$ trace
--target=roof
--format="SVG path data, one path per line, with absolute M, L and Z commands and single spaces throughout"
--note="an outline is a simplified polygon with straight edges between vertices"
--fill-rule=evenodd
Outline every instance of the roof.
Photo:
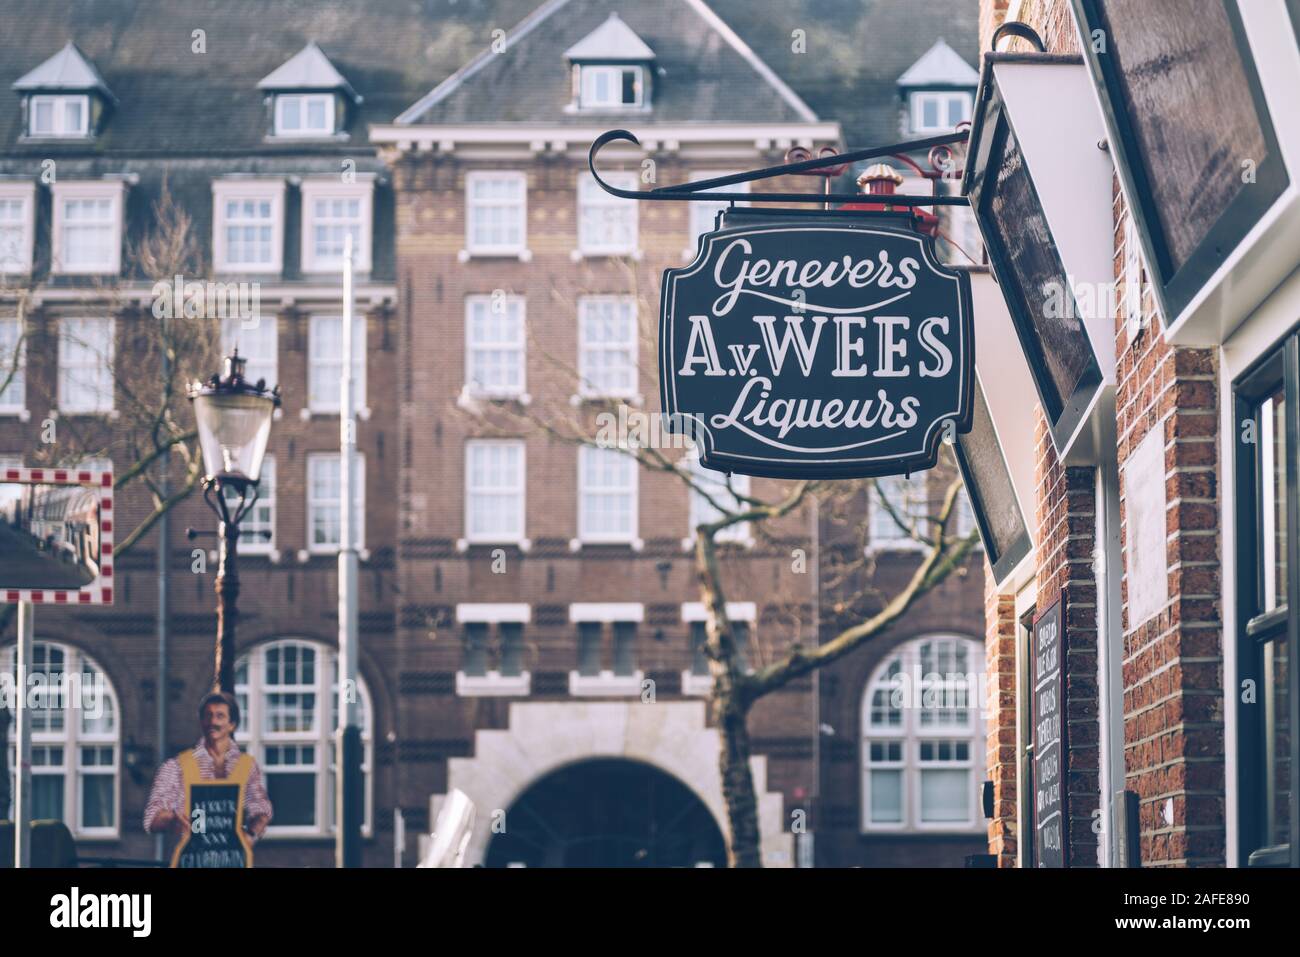
M 492 42 L 492 30 L 517 23 L 509 35 L 523 57 L 501 56 L 498 71 L 479 66 L 498 99 L 478 91 L 473 103 L 456 98 L 455 108 L 479 122 L 529 120 L 536 101 L 516 97 L 520 85 L 557 84 L 545 106 L 569 99 L 563 53 L 616 13 L 655 53 L 665 71 L 653 121 L 671 109 L 679 115 L 783 123 L 801 116 L 753 64 L 759 63 L 815 115 L 842 125 L 848 147 L 885 144 L 899 140 L 898 79 L 942 36 L 971 65 L 978 61 L 978 0 L 850 0 L 781 0 L 782 17 L 773 17 L 771 3 L 748 0 L 709 0 L 707 7 L 682 0 L 628 0 L 591 6 L 587 0 L 346 0 L 259 0 L 255 16 L 247 4 L 189 0 L 95 0 L 92 17 L 84 0 L 4 0 L 6 29 L 0 30 L 0 152 L 30 169 L 26 156 L 104 155 L 118 153 L 215 157 L 266 153 L 335 154 L 368 146 L 368 124 L 388 124 L 449 77 L 464 72 Z M 352 113 L 350 142 L 267 143 L 265 93 L 257 84 L 313 41 L 364 100 Z M 120 102 L 93 143 L 22 143 L 22 101 L 9 87 L 59 53 L 69 40 Z M 593 11 L 549 45 L 545 60 L 524 47 L 519 32 L 529 18 L 540 17 L 559 3 Z M 206 53 L 192 51 L 193 27 L 206 29 Z M 791 30 L 804 30 L 804 51 L 798 53 Z M 723 33 L 711 28 L 700 7 L 721 24 Z M 535 28 L 540 39 L 550 28 L 545 22 Z M 699 109 L 685 101 L 698 93 Z
M 817 122 L 817 114 L 702 0 L 548 0 L 506 34 L 503 52 L 486 49 L 396 118 L 398 124 L 431 125 L 509 122 L 591 124 L 591 117 L 566 110 L 572 98 L 571 79 L 564 60 L 576 49 L 606 45 L 643 48 L 656 60 L 652 122 L 725 122 L 782 123 Z
M 899 87 L 978 86 L 979 73 L 941 38 L 898 78 Z
M 564 55 L 568 60 L 641 61 L 654 59 L 655 54 L 619 16 L 616 12 L 611 12 L 608 19 L 584 38 L 566 51 Z
M 357 95 L 345 78 L 339 72 L 318 45 L 313 40 L 287 61 L 256 84 L 259 89 L 277 91 L 300 90 L 325 90 L 342 89 L 356 100 Z
M 99 72 L 70 39 L 59 51 L 13 83 L 11 88 L 23 92 L 46 91 L 50 90 L 81 91 L 97 90 L 111 99 L 112 94 Z

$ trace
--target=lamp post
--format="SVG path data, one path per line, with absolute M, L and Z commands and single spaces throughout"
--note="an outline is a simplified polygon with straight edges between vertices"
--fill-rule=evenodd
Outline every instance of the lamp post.
M 255 503 L 274 410 L 280 403 L 278 386 L 268 389 L 263 379 L 251 384 L 244 376 L 246 360 L 235 351 L 224 360 L 224 375 L 193 383 L 188 396 L 193 403 L 205 469 L 204 498 L 219 520 L 219 563 L 215 586 L 218 600 L 218 630 L 212 689 L 233 693 L 238 592 L 237 549 L 240 521 Z

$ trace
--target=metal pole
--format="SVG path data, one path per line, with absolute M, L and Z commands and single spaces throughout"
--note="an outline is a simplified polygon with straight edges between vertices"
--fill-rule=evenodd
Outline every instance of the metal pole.
M 32 603 L 23 601 L 18 603 L 17 618 L 17 637 L 16 734 L 17 738 L 16 771 L 17 786 L 14 796 L 14 867 L 23 868 L 31 867 L 31 735 L 31 719 L 28 701 L 28 686 L 34 659 L 34 612 Z
M 168 658 L 168 630 L 169 598 L 168 594 L 169 530 L 170 509 L 163 511 L 158 523 L 157 582 L 157 697 L 156 754 L 157 766 L 161 766 L 167 758 Z M 169 496 L 170 451 L 162 456 L 158 479 L 159 496 L 164 502 Z M 164 313 L 163 323 L 164 347 L 162 351 L 162 365 L 164 386 L 170 383 L 172 371 L 169 350 L 169 327 Z M 155 858 L 162 859 L 165 851 L 164 835 L 160 832 L 153 837 Z
M 360 867 L 362 808 L 361 747 L 357 700 L 359 618 L 357 595 L 358 559 L 356 540 L 355 490 L 357 480 L 354 394 L 353 389 L 353 343 L 352 236 L 345 236 L 343 270 L 342 367 L 340 421 L 340 545 L 338 571 L 339 606 L 338 663 L 339 724 L 336 734 L 336 867 Z
M 234 694 L 235 653 L 236 647 L 237 602 L 240 588 L 237 566 L 237 544 L 239 529 L 237 524 L 223 518 L 219 525 L 219 563 L 215 586 L 218 602 L 218 630 L 213 681 L 214 689 Z M 214 492 L 218 496 L 224 495 L 219 485 Z

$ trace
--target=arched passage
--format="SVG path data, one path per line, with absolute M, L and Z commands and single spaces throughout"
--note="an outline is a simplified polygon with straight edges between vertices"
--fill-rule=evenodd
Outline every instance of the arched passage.
M 493 835 L 484 863 L 490 868 L 521 864 L 532 867 L 682 867 L 705 863 L 717 867 L 726 866 L 725 842 L 710 810 L 686 785 L 665 772 L 641 762 L 615 758 L 599 758 L 568 765 L 536 781 L 507 809 L 504 832 Z

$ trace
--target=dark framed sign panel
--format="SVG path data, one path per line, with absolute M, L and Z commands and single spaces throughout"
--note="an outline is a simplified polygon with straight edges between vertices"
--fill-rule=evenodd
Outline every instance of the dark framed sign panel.
M 1236 698 L 1239 802 L 1239 866 L 1300 868 L 1300 735 L 1300 679 L 1295 664 L 1300 647 L 1300 495 L 1300 335 L 1293 330 L 1278 347 L 1233 383 L 1234 427 L 1241 439 L 1235 443 L 1236 625 L 1237 676 L 1244 693 Z
M 1234 250 L 1286 190 L 1289 179 L 1237 2 L 1228 0 L 1071 0 L 1089 70 L 1097 89 L 1117 169 L 1136 224 L 1164 323 L 1172 325 Z M 1293 23 L 1300 6 L 1289 0 Z
M 1064 672 L 1067 642 L 1064 610 L 1065 600 L 1063 596 L 1034 620 L 1032 634 L 1033 665 L 1032 724 L 1033 739 L 1034 865 L 1041 868 L 1060 868 L 1068 866 L 1068 804 L 1065 772 L 1067 744 Z
M 896 225 L 897 219 L 834 211 L 731 209 L 721 219 L 722 228 L 702 235 L 696 259 L 685 267 L 664 271 L 662 284 L 659 357 L 662 406 L 669 429 L 689 433 L 700 448 L 702 466 L 720 471 L 784 478 L 832 478 L 901 474 L 934 467 L 942 439 L 970 429 L 974 373 L 973 322 L 969 276 L 938 261 L 931 237 Z
M 1066 269 L 1057 250 L 1045 212 L 995 79 L 987 87 L 988 102 L 977 112 L 972 138 L 976 154 L 969 159 L 970 179 L 966 187 L 985 242 L 993 272 L 1002 291 L 1058 451 L 1064 450 L 1088 415 L 1106 382 L 1092 345 Z
M 983 545 L 996 582 L 1002 582 L 1030 552 L 1032 544 L 1028 530 L 985 397 L 977 375 L 974 396 L 972 425 L 969 432 L 958 436 L 953 446 L 963 481 L 970 498 Z

